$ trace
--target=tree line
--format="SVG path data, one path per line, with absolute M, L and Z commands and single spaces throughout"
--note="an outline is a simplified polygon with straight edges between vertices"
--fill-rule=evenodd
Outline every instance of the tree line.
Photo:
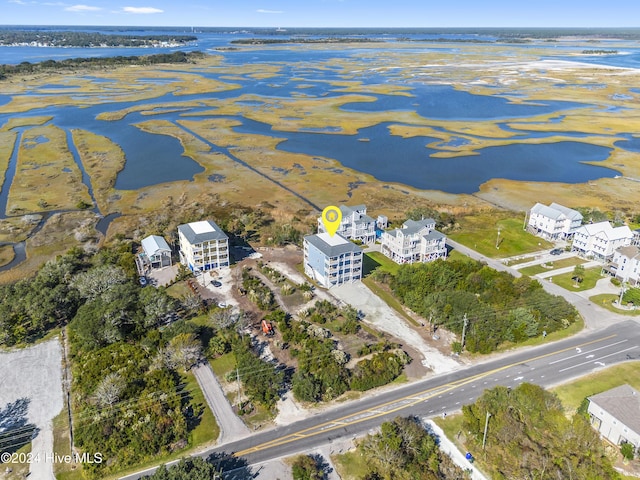
M 10 30 L 0 30 L 0 46 L 4 45 L 27 44 L 35 42 L 42 45 L 57 47 L 78 47 L 82 48 L 103 47 L 139 47 L 167 43 L 184 45 L 190 42 L 197 41 L 198 37 L 191 35 L 136 35 L 106 34 L 95 32 L 73 31 L 50 31 Z
M 376 278 L 389 284 L 395 295 L 407 306 L 428 320 L 434 330 L 442 326 L 460 335 L 465 332 L 465 346 L 471 352 L 489 353 L 505 342 L 521 342 L 529 338 L 563 329 L 575 322 L 578 317 L 577 311 L 564 298 L 546 293 L 538 281 L 526 277 L 516 278 L 508 273 L 495 270 L 478 261 L 448 259 L 424 264 L 402 265 L 395 275 L 384 272 L 376 274 Z
M 203 58 L 205 54 L 198 51 L 191 52 L 175 51 L 175 52 L 141 56 L 123 56 L 101 57 L 77 58 L 58 60 L 47 60 L 42 62 L 34 63 L 26 61 L 19 64 L 4 64 L 0 65 L 0 80 L 16 75 L 48 72 L 56 70 L 71 70 L 79 68 L 91 68 L 110 67 L 128 65 L 151 65 L 165 63 L 193 63 L 199 59 Z

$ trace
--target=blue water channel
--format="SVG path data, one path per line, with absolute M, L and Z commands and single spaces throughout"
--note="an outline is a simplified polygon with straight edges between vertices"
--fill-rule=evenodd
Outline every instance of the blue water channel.
M 321 133 L 273 131 L 270 125 L 237 117 L 243 124 L 237 131 L 283 138 L 278 149 L 335 159 L 347 167 L 370 174 L 381 181 L 400 182 L 420 189 L 436 189 L 451 193 L 472 193 L 478 191 L 481 184 L 492 178 L 505 178 L 514 180 L 577 183 L 618 174 L 615 170 L 581 163 L 587 161 L 601 161 L 608 157 L 610 149 L 577 141 L 548 144 L 519 144 L 481 149 L 475 155 L 444 159 L 430 157 L 438 151 L 425 146 L 438 139 L 425 137 L 405 138 L 391 135 L 386 124 L 363 129 L 356 135 L 342 135 L 330 126 Z M 117 104 L 104 104 L 86 108 L 70 107 L 52 107 L 30 111 L 28 115 L 53 115 L 55 124 L 65 129 L 82 128 L 107 137 L 120 145 L 126 156 L 126 167 L 118 174 L 115 187 L 126 191 L 178 180 L 190 180 L 204 169 L 191 158 L 184 156 L 180 142 L 173 137 L 145 133 L 132 124 L 150 119 L 134 112 L 122 120 L 109 122 L 96 120 L 98 113 L 129 107 L 136 103 L 124 102 Z M 515 104 L 502 97 L 474 95 L 445 86 L 416 86 L 411 97 L 392 95 L 375 95 L 375 101 L 346 104 L 344 109 L 362 112 L 416 110 L 426 118 L 457 120 L 490 119 L 506 119 L 567 110 L 589 106 L 570 102 L 547 102 L 536 104 Z M 224 92 L 174 97 L 172 93 L 156 99 L 152 103 L 177 102 L 208 98 L 231 98 L 247 93 L 263 96 L 265 102 L 271 102 L 276 98 L 290 98 L 293 92 L 299 91 L 299 83 L 270 78 L 270 82 L 240 82 L 244 88 Z M 518 131 L 520 138 L 549 136 L 563 132 L 540 133 Z M 164 112 L 152 117 L 175 121 L 181 118 L 177 112 Z M 358 141 L 363 137 L 369 138 L 369 142 Z M 340 93 L 328 91 L 331 96 Z M 630 150 L 636 146 L 629 142 Z

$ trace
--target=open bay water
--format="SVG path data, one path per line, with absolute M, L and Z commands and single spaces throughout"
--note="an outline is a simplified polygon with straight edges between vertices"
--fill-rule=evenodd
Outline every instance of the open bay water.
M 610 148 L 572 141 L 535 144 L 516 144 L 478 149 L 478 155 L 467 155 L 448 158 L 434 158 L 430 156 L 439 151 L 425 146 L 438 139 L 427 137 L 406 138 L 390 135 L 386 123 L 361 129 L 358 136 L 346 135 L 332 135 L 331 141 L 327 141 L 326 134 L 302 133 L 287 136 L 287 140 L 279 144 L 277 148 L 285 151 L 332 158 L 349 168 L 371 174 L 380 181 L 402 183 L 419 189 L 438 190 L 456 194 L 475 193 L 482 184 L 494 178 L 500 178 L 523 181 L 581 183 L 598 178 L 615 176 L 617 172 L 608 168 L 590 165 L 582 162 L 605 160 L 611 152 Z M 358 141 L 362 137 L 369 138 L 368 142 Z M 236 126 L 236 130 L 244 130 Z
M 205 76 L 240 85 L 239 89 L 195 95 L 175 96 L 170 94 L 144 102 L 149 105 L 211 98 L 230 99 L 247 94 L 256 95 L 253 106 L 260 109 L 260 103 L 305 96 L 322 97 L 345 95 L 331 81 L 346 80 L 368 84 L 390 83 L 410 87 L 412 96 L 364 94 L 375 99 L 371 102 L 347 103 L 341 109 L 357 112 L 414 111 L 427 119 L 466 121 L 483 120 L 501 122 L 508 120 L 551 113 L 566 114 L 571 110 L 592 106 L 588 104 L 553 101 L 530 103 L 512 103 L 502 96 L 476 95 L 445 85 L 427 85 L 395 77 L 393 72 L 383 75 L 366 69 L 377 49 L 360 49 L 350 43 L 343 51 L 333 45 L 326 48 L 316 45 L 311 49 L 304 46 L 258 46 L 248 51 L 228 49 L 233 39 L 261 36 L 250 32 L 199 34 L 198 44 L 170 50 L 203 50 L 223 57 L 229 71 L 201 72 Z M 615 170 L 583 163 L 602 161 L 608 157 L 610 149 L 576 140 L 555 143 L 517 144 L 479 149 L 478 154 L 451 158 L 435 158 L 430 155 L 438 151 L 425 146 L 437 139 L 426 137 L 403 138 L 390 135 L 387 123 L 363 129 L 356 135 L 343 135 L 333 126 L 314 132 L 276 132 L 269 125 L 234 116 L 244 124 L 235 131 L 274 136 L 282 139 L 278 149 L 335 159 L 347 167 L 370 174 L 381 181 L 398 182 L 419 188 L 440 190 L 452 193 L 473 193 L 487 180 L 495 178 L 529 181 L 578 183 L 619 174 Z M 33 109 L 23 115 L 53 115 L 53 123 L 64 128 L 82 128 L 109 138 L 121 146 L 126 156 L 126 167 L 119 173 L 115 185 L 117 189 L 132 190 L 177 180 L 190 180 L 204 168 L 184 155 L 179 140 L 168 136 L 149 134 L 135 127 L 133 123 L 154 119 L 179 120 L 179 113 L 159 110 L 151 117 L 133 113 L 118 121 L 109 122 L 96 120 L 98 113 L 134 106 L 136 102 L 102 104 L 86 108 L 65 107 Z M 39 60 L 57 57 L 124 55 L 140 54 L 132 49 L 70 49 L 38 48 Z M 268 79 L 224 79 L 233 74 L 233 65 L 260 63 L 279 65 L 280 72 Z M 0 63 L 17 63 L 29 59 L 34 47 L 0 47 Z M 362 64 L 361 72 L 342 71 L 341 60 L 348 57 Z M 518 131 L 520 138 L 543 138 L 564 132 L 544 133 Z M 389 51 L 396 37 L 385 39 L 381 45 L 380 51 Z M 618 142 L 619 148 L 637 148 L 634 142 Z M 166 34 L 166 31 L 136 31 L 131 34 Z M 188 110 L 196 115 L 212 109 L 200 107 Z M 145 54 L 164 52 L 168 49 L 143 49 Z M 180 65 L 166 66 L 165 71 L 180 71 Z M 16 56 L 13 62 L 6 61 L 7 51 Z M 420 42 L 416 41 L 415 51 L 422 49 Z M 10 116 L 0 115 L 0 124 Z M 532 48 L 512 45 L 504 48 Z M 0 96 L 0 105 L 9 100 Z M 369 142 L 358 141 L 365 136 Z M 105 82 L 96 78 L 96 84 Z M 156 79 L 140 79 L 152 82 Z

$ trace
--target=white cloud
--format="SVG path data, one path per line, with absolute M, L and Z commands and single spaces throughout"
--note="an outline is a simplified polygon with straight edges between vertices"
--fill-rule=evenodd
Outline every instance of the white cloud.
M 99 7 L 79 4 L 77 5 L 69 6 L 64 9 L 65 11 L 76 12 L 90 12 L 103 10 Z
M 258 8 L 257 13 L 272 14 L 280 14 L 284 13 L 283 11 L 269 10 L 263 9 L 259 9 Z
M 123 12 L 125 13 L 138 14 L 148 14 L 163 13 L 163 10 L 152 7 L 123 7 Z

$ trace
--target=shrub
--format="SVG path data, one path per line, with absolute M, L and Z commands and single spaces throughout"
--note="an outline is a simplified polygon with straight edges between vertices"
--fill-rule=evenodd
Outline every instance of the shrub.
M 627 460 L 631 460 L 634 458 L 635 452 L 635 448 L 633 444 L 625 442 L 621 446 L 620 450 L 623 457 Z

